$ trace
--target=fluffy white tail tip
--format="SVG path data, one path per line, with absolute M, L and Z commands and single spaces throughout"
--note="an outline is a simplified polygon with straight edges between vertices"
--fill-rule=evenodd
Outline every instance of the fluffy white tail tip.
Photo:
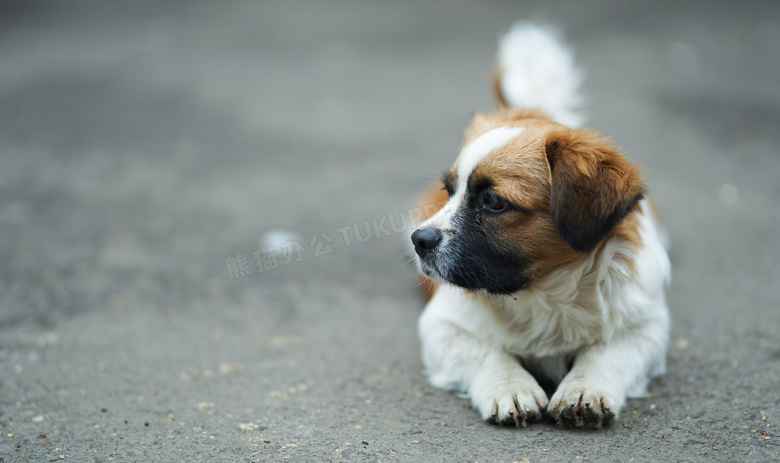
M 515 24 L 509 32 L 500 42 L 498 53 L 498 60 L 500 76 L 500 89 L 506 102 L 512 107 L 533 108 L 540 109 L 559 123 L 573 127 L 581 125 L 584 121 L 584 117 L 580 110 L 582 99 L 579 93 L 579 86 L 584 76 L 575 64 L 572 52 L 563 42 L 553 28 L 524 22 L 520 22 Z

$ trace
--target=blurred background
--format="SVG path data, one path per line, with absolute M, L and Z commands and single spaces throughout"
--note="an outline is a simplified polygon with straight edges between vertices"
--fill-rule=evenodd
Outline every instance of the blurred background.
M 168 461 L 349 460 L 428 460 L 552 461 L 607 458 L 776 460 L 780 455 L 779 261 L 780 257 L 780 3 L 771 1 L 717 2 L 522 1 L 372 2 L 133 1 L 72 0 L 0 2 L 0 460 Z M 589 124 L 613 138 L 646 172 L 651 193 L 661 207 L 672 241 L 673 282 L 668 296 L 674 322 L 667 375 L 654 382 L 648 399 L 631 401 L 616 425 L 596 435 L 561 430 L 545 422 L 520 431 L 483 424 L 465 399 L 427 386 L 418 357 L 416 322 L 422 307 L 402 228 L 418 195 L 457 156 L 462 131 L 473 113 L 494 108 L 488 77 L 498 39 L 515 20 L 531 18 L 559 25 L 584 70 Z

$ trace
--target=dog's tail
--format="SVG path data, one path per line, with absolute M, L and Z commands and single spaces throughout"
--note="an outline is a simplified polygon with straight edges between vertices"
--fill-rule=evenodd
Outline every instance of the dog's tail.
M 583 75 L 574 62 L 573 53 L 564 43 L 557 32 L 550 27 L 526 22 L 517 22 L 499 44 L 497 64 L 494 76 L 494 87 L 500 104 L 507 107 L 530 108 L 539 109 L 559 123 L 572 127 L 580 126 L 584 121 L 584 117 L 580 110 L 582 99 L 579 93 L 579 88 Z

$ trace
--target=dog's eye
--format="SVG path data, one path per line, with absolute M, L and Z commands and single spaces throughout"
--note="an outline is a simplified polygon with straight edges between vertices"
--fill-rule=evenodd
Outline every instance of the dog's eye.
M 494 213 L 504 212 L 508 208 L 509 204 L 507 201 L 489 190 L 483 190 L 479 195 L 478 203 L 481 209 Z

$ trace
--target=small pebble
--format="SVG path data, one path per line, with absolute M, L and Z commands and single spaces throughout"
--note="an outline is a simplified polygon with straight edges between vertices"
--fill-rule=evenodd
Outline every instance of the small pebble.
M 685 338 L 679 338 L 675 343 L 675 349 L 683 351 L 688 349 L 690 345 L 688 340 Z

